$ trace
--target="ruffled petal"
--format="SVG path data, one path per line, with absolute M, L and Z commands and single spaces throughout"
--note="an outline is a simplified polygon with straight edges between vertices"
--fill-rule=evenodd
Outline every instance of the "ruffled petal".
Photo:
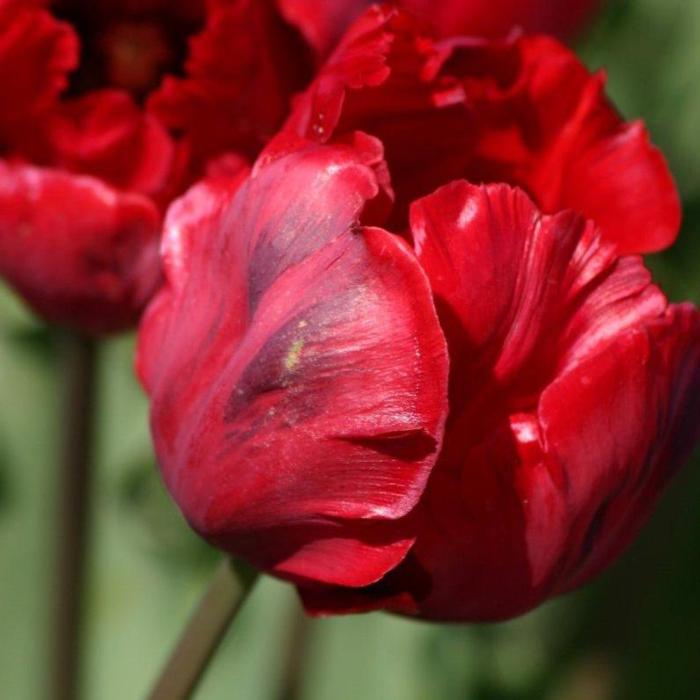
M 93 91 L 81 98 L 63 103 L 51 116 L 48 126 L 48 138 L 52 152 L 52 163 L 57 167 L 97 177 L 118 188 L 148 194 L 156 193 L 166 185 L 172 168 L 174 153 L 173 145 L 167 133 L 155 118 L 142 112 L 127 93 L 115 90 Z
M 409 203 L 453 179 L 466 178 L 474 182 L 507 182 L 525 189 L 546 213 L 572 208 L 598 224 L 605 238 L 617 245 L 620 253 L 641 253 L 659 250 L 671 244 L 679 231 L 680 205 L 674 181 L 660 152 L 650 144 L 647 134 L 638 123 L 626 124 L 604 97 L 602 76 L 590 74 L 571 51 L 548 37 L 520 37 L 497 42 L 464 37 L 435 43 L 424 25 L 395 8 L 385 6 L 369 9 L 350 29 L 306 92 L 297 99 L 284 131 L 325 143 L 358 129 L 382 139 L 397 199 L 390 225 L 398 230 L 405 228 Z
M 648 464 L 670 439 L 676 444 L 691 445 L 700 427 L 695 407 L 700 376 L 700 346 L 696 312 L 686 309 L 682 323 L 668 321 L 679 313 L 666 310 L 666 302 L 637 258 L 618 258 L 592 227 L 571 214 L 543 217 L 525 196 L 504 186 L 477 187 L 457 182 L 416 204 L 412 216 L 419 258 L 431 280 L 446 331 L 452 359 L 451 412 L 441 461 L 423 502 L 424 519 L 412 555 L 432 575 L 433 588 L 420 604 L 421 614 L 442 618 L 487 619 L 511 616 L 529 609 L 547 596 L 577 584 L 582 548 L 602 566 L 610 562 L 648 512 L 666 481 L 655 478 L 647 504 L 626 500 L 619 508 L 618 526 L 630 535 L 626 539 L 605 531 L 595 543 L 586 533 L 628 484 L 631 492 L 648 487 Z M 672 472 L 685 456 L 681 448 L 661 467 Z M 568 454 L 562 453 L 554 426 L 565 426 Z
M 524 192 L 502 185 L 476 186 L 457 180 L 412 205 L 411 225 L 417 256 L 430 279 L 453 356 L 453 385 L 461 380 L 464 392 L 473 394 L 476 385 L 493 382 L 512 391 L 516 385 L 523 396 L 536 393 L 554 373 L 563 371 L 609 338 L 646 317 L 654 317 L 665 309 L 665 298 L 650 282 L 650 276 L 637 259 L 617 260 L 615 248 L 601 240 L 596 228 L 571 212 L 544 217 Z M 615 271 L 601 284 L 602 275 Z
M 605 97 L 603 74 L 590 75 L 573 54 L 554 40 L 544 37 L 524 37 L 516 40 L 489 44 L 465 42 L 460 46 L 452 45 L 453 54 L 446 64 L 446 70 L 462 80 L 467 101 L 473 103 L 478 136 L 475 140 L 476 150 L 466 175 L 474 181 L 505 180 L 525 188 L 545 212 L 555 212 L 568 208 L 575 209 L 596 222 L 608 240 L 615 242 L 620 253 L 645 253 L 660 250 L 672 244 L 678 234 L 681 212 L 678 194 L 664 157 L 650 142 L 647 132 L 641 124 L 624 122 Z
M 205 29 L 190 41 L 190 54 L 185 67 L 186 78 L 168 77 L 148 101 L 149 109 L 169 128 L 182 135 L 190 153 L 192 178 L 201 173 L 208 159 L 221 152 L 235 150 L 252 157 L 274 133 L 286 114 L 291 94 L 300 88 L 308 76 L 309 64 L 303 43 L 293 30 L 280 19 L 267 3 L 244 0 L 229 2 L 218 0 L 210 3 Z
M 556 309 L 565 308 L 570 284 L 574 280 L 568 274 L 573 254 L 583 234 L 584 221 L 570 212 L 544 218 L 524 192 L 502 185 L 476 186 L 464 181 L 456 181 L 417 201 L 411 208 L 411 226 L 416 254 L 429 277 L 454 358 L 453 371 L 464 375 L 466 392 L 472 390 L 479 376 L 487 372 L 482 383 L 494 381 L 505 385 L 517 376 L 559 314 Z
M 31 145 L 31 134 L 35 118 L 53 102 L 66 85 L 68 73 L 77 66 L 78 58 L 78 40 L 70 26 L 53 18 L 46 10 L 18 3 L 7 3 L 0 6 L 0 92 L 3 96 L 3 106 L 0 112 L 0 153 L 19 150 Z
M 664 157 L 650 142 L 648 133 L 640 122 L 619 125 L 609 133 L 592 138 L 575 149 L 568 163 L 560 168 L 569 175 L 562 180 L 558 200 L 555 205 L 570 207 L 584 213 L 596 221 L 609 239 L 616 243 L 621 253 L 647 253 L 665 249 L 675 241 L 680 227 L 681 217 L 680 198 Z M 542 173 L 548 168 L 557 168 L 549 158 L 544 158 L 537 168 L 537 177 L 548 177 Z M 552 195 L 543 187 L 541 196 L 543 201 Z
M 461 87 L 454 94 L 450 85 L 436 83 L 435 76 L 440 57 L 430 38 L 429 29 L 415 18 L 388 5 L 373 6 L 351 27 L 334 53 L 306 91 L 295 99 L 293 110 L 283 129 L 284 138 L 290 133 L 322 143 L 331 142 L 359 129 L 378 137 L 383 143 L 396 197 L 396 205 L 389 225 L 396 230 L 405 227 L 409 202 L 431 191 L 444 182 L 463 175 L 465 155 L 473 151 L 473 133 L 468 127 Z
M 143 196 L 119 192 L 90 177 L 73 175 L 53 170 L 20 165 L 9 165 L 0 161 L 0 274 L 13 285 L 34 309 L 51 322 L 72 327 L 84 332 L 99 333 L 121 330 L 134 324 L 160 279 L 157 246 L 160 218 L 154 205 Z
M 336 147 L 306 146 L 259 163 L 227 207 L 216 194 L 199 209 L 194 202 L 176 204 L 167 221 L 164 248 L 168 287 L 144 321 L 140 334 L 141 375 L 152 400 L 152 422 L 158 455 L 168 487 L 192 525 L 210 540 L 282 576 L 354 585 L 372 583 L 404 557 L 412 538 L 406 526 L 394 522 L 406 515 L 417 503 L 438 452 L 446 410 L 447 359 L 445 346 L 423 272 L 404 244 L 381 229 L 361 227 L 381 189 L 376 170 L 376 154 L 362 140 Z

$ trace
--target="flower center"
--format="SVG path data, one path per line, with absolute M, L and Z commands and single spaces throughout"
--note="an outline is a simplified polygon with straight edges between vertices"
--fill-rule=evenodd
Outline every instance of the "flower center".
M 109 87 L 127 90 L 136 100 L 141 100 L 152 90 L 158 86 L 165 73 L 180 74 L 186 54 L 188 37 L 199 31 L 203 23 L 203 14 L 197 2 L 187 3 L 187 12 L 178 7 L 179 3 L 154 0 L 140 2 L 101 0 L 57 0 L 53 10 L 55 15 L 71 24 L 79 35 L 81 43 L 80 67 L 71 77 L 69 92 L 73 95 L 79 95 L 97 89 Z
M 125 89 L 138 96 L 142 96 L 158 85 L 163 74 L 169 70 L 174 70 L 177 66 L 174 48 L 162 28 L 152 23 L 138 22 L 122 22 L 107 29 L 100 38 L 100 48 L 103 55 L 105 78 L 110 85 Z

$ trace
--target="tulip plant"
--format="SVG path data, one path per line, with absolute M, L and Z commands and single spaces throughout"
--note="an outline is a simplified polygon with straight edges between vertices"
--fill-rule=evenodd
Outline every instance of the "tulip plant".
M 150 401 L 153 444 L 165 486 L 194 531 L 223 552 L 223 565 L 154 690 L 152 698 L 188 698 L 259 571 L 291 583 L 311 616 L 379 610 L 441 622 L 482 622 L 512 618 L 585 583 L 610 564 L 629 545 L 700 434 L 700 314 L 690 303 L 671 304 L 652 280 L 641 256 L 670 247 L 680 230 L 680 203 L 668 165 L 640 122 L 626 122 L 607 98 L 603 73 L 591 74 L 561 41 L 588 19 L 598 2 L 407 0 L 399 5 L 307 0 L 98 0 L 0 0 L 0 273 L 38 315 L 64 329 L 68 381 L 53 697 L 76 698 L 79 604 L 86 532 L 97 338 L 139 326 L 136 370 Z

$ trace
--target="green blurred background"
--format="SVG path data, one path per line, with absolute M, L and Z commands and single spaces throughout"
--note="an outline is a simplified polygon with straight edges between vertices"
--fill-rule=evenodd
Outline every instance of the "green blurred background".
M 693 700 L 700 695 L 700 466 L 697 458 L 676 480 L 647 528 L 624 558 L 594 584 L 510 623 L 487 626 L 434 626 L 382 614 L 304 621 L 293 590 L 268 578 L 257 587 L 195 697 L 199 700 L 287 700 L 287 669 L 301 656 L 298 700 L 417 700 L 443 698 L 466 700 Z M 164 493 L 154 466 L 147 432 L 146 403 L 131 371 L 133 337 L 106 342 L 101 352 L 98 464 L 94 496 L 88 589 L 84 675 L 85 699 L 120 700 L 143 697 L 209 577 L 218 557 L 188 531 Z M 0 697 L 15 700 L 40 699 L 46 680 L 53 504 L 59 392 L 55 342 L 4 288 L 0 292 L 0 616 Z M 696 0 L 613 0 L 578 48 L 590 68 L 608 67 L 610 93 L 627 118 L 642 117 L 670 160 L 685 202 L 685 224 L 678 246 L 651 261 L 656 277 L 674 300 L 700 298 L 700 3 Z

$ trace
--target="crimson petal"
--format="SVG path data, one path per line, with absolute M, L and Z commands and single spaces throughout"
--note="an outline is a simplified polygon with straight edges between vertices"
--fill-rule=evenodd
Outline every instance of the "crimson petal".
M 95 176 L 116 187 L 146 194 L 152 194 L 162 189 L 168 180 L 174 156 L 172 143 L 166 131 L 153 116 L 143 114 L 127 93 L 116 90 L 99 90 L 74 100 L 66 101 L 54 111 L 49 121 L 48 131 L 53 165 L 72 171 Z
M 50 106 L 67 83 L 67 74 L 76 67 L 78 60 L 78 41 L 70 26 L 55 19 L 44 9 L 24 6 L 20 3 L 7 3 L 0 6 L 0 92 L 3 96 L 3 107 L 0 111 L 0 152 L 16 149 L 19 144 L 27 146 L 31 139 L 32 122 L 40 112 Z
M 439 300 L 453 360 L 451 393 L 452 411 L 443 455 L 424 502 L 424 522 L 413 555 L 433 575 L 433 590 L 421 603 L 422 615 L 487 619 L 510 616 L 535 605 L 546 596 L 576 584 L 588 556 L 602 567 L 630 538 L 666 480 L 650 476 L 649 465 L 661 453 L 655 469 L 670 475 L 684 456 L 683 448 L 672 454 L 662 447 L 670 441 L 690 445 L 698 430 L 695 405 L 700 377 L 700 350 L 697 313 L 686 308 L 680 325 L 649 277 L 637 258 L 618 258 L 592 226 L 567 213 L 543 217 L 525 195 L 504 186 L 477 187 L 457 182 L 414 205 L 413 224 L 418 254 Z M 646 502 L 635 502 L 634 494 L 647 490 Z M 461 586 L 467 591 L 457 599 L 455 588 Z M 602 519 L 610 517 L 614 527 L 603 526 Z M 494 596 L 493 581 L 503 582 Z M 492 549 L 509 554 L 493 558 Z M 501 503 L 496 512 L 489 503 Z
M 559 565 L 564 569 L 555 586 L 558 592 L 579 586 L 609 564 L 630 542 L 649 515 L 663 488 L 688 456 L 700 434 L 700 320 L 697 310 L 688 304 L 669 307 L 664 315 L 616 339 L 608 352 L 596 355 L 553 383 L 542 396 L 539 412 L 544 440 L 553 459 L 564 466 L 568 479 L 567 502 L 570 512 L 579 515 L 571 520 L 565 555 Z M 602 408 L 600 396 L 604 393 L 607 404 Z
M 290 96 L 303 85 L 308 76 L 309 64 L 302 41 L 290 27 L 284 23 L 268 3 L 249 0 L 226 1 L 212 0 L 207 13 L 207 21 L 204 30 L 190 41 L 190 51 L 185 68 L 186 78 L 168 77 L 149 100 L 148 107 L 167 127 L 182 135 L 190 155 L 193 178 L 201 174 L 209 158 L 223 151 L 235 150 L 252 157 L 274 133 L 286 114 Z

